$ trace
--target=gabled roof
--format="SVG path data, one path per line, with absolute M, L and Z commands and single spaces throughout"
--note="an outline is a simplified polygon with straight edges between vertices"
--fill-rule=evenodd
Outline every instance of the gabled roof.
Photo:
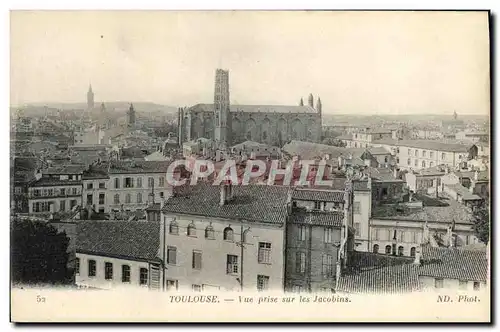
M 444 278 L 473 281 L 487 282 L 488 262 L 486 250 L 469 250 L 458 248 L 438 248 L 425 245 L 422 249 L 422 263 L 419 269 L 419 275 L 440 278 Z
M 344 202 L 344 191 L 328 190 L 301 189 L 297 188 L 292 192 L 292 199 L 296 200 L 309 201 L 333 202 Z
M 194 186 L 188 185 L 174 188 L 174 195 L 167 200 L 162 210 L 165 213 L 171 213 L 186 214 L 219 218 L 236 219 L 281 225 L 285 221 L 287 214 L 287 208 L 288 188 L 283 186 L 253 185 L 232 185 L 233 199 L 222 206 L 219 205 L 220 199 L 220 186 L 205 183 L 201 183 Z
M 290 217 L 290 223 L 303 224 L 313 225 L 318 226 L 341 227 L 342 225 L 344 215 L 343 212 L 333 211 L 307 211 L 303 209 L 295 209 Z
M 145 261 L 158 260 L 158 256 L 160 247 L 160 223 L 154 222 L 118 221 L 83 221 L 77 224 L 77 231 L 76 252 L 102 256 Z
M 136 160 L 134 161 L 115 161 L 110 164 L 109 173 L 112 174 L 128 174 L 151 173 L 166 173 L 170 164 L 170 161 L 154 161 Z
M 249 113 L 256 113 L 260 112 L 265 113 L 318 113 L 315 109 L 308 106 L 304 106 L 272 105 L 238 105 L 230 104 L 230 112 L 238 113 L 240 112 Z M 188 108 L 193 112 L 207 112 L 214 113 L 214 104 L 198 104 Z

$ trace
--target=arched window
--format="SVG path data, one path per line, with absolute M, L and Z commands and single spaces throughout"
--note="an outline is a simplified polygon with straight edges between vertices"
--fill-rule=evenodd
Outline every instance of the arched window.
M 411 160 L 409 157 L 407 160 L 407 165 L 411 165 Z
M 431 161 L 429 165 L 429 167 L 433 167 L 433 162 Z
M 229 241 L 233 241 L 234 239 L 234 233 L 231 227 L 226 227 L 224 230 L 223 235 L 223 239 Z
M 410 251 L 410 255 L 411 257 L 415 257 L 416 253 L 416 249 L 415 247 L 411 247 Z
M 125 203 L 131 203 L 131 195 L 128 193 L 127 192 L 125 199 Z
M 378 253 L 379 249 L 379 245 L 377 244 L 376 243 L 373 247 L 373 253 Z
M 242 237 L 242 242 L 245 243 L 250 243 L 251 236 L 250 229 L 248 229 L 244 231 Z
M 426 167 L 426 162 L 424 161 L 423 160 L 421 164 L 423 169 L 424 168 Z
M 137 203 L 142 203 L 142 193 L 137 193 Z
M 385 254 L 391 254 L 391 249 L 393 248 L 389 245 L 388 244 L 385 248 Z
M 114 204 L 118 204 L 120 203 L 120 199 L 119 194 L 115 194 L 114 197 Z
M 398 254 L 399 256 L 403 256 L 404 252 L 404 248 L 403 246 L 399 246 L 398 249 Z
M 205 238 L 210 239 L 215 239 L 215 233 L 214 229 L 211 224 L 210 225 L 206 227 L 205 232 Z
M 187 235 L 190 236 L 196 236 L 196 228 L 194 224 L 195 223 L 192 223 L 188 225 L 187 231 Z
M 174 235 L 178 235 L 179 233 L 179 229 L 178 224 L 175 219 L 173 220 L 172 220 L 169 226 L 169 233 Z

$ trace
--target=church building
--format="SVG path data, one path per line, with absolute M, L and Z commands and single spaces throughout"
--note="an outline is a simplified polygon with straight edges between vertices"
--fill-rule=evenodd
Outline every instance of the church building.
M 221 69 L 216 69 L 214 102 L 210 104 L 199 104 L 178 110 L 179 144 L 203 137 L 214 140 L 219 147 L 228 147 L 248 140 L 277 146 L 281 146 L 291 140 L 297 140 L 313 142 L 321 141 L 322 115 L 322 105 L 319 97 L 315 107 L 313 95 L 309 95 L 307 106 L 301 98 L 299 104 L 295 106 L 275 105 L 230 105 L 229 72 Z

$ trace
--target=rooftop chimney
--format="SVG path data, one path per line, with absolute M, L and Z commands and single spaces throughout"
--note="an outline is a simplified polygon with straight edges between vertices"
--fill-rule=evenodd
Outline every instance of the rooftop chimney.
M 479 177 L 479 171 L 477 170 L 475 170 L 474 175 L 474 180 L 477 181 L 478 181 Z
M 232 199 L 232 186 L 229 175 L 222 183 L 220 187 L 220 206 L 224 205 Z

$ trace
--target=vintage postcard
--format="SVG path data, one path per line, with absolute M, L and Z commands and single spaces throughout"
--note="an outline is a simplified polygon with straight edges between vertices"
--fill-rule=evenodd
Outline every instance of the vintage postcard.
M 490 13 L 486 11 L 10 11 L 10 144 L 11 322 L 490 322 Z

